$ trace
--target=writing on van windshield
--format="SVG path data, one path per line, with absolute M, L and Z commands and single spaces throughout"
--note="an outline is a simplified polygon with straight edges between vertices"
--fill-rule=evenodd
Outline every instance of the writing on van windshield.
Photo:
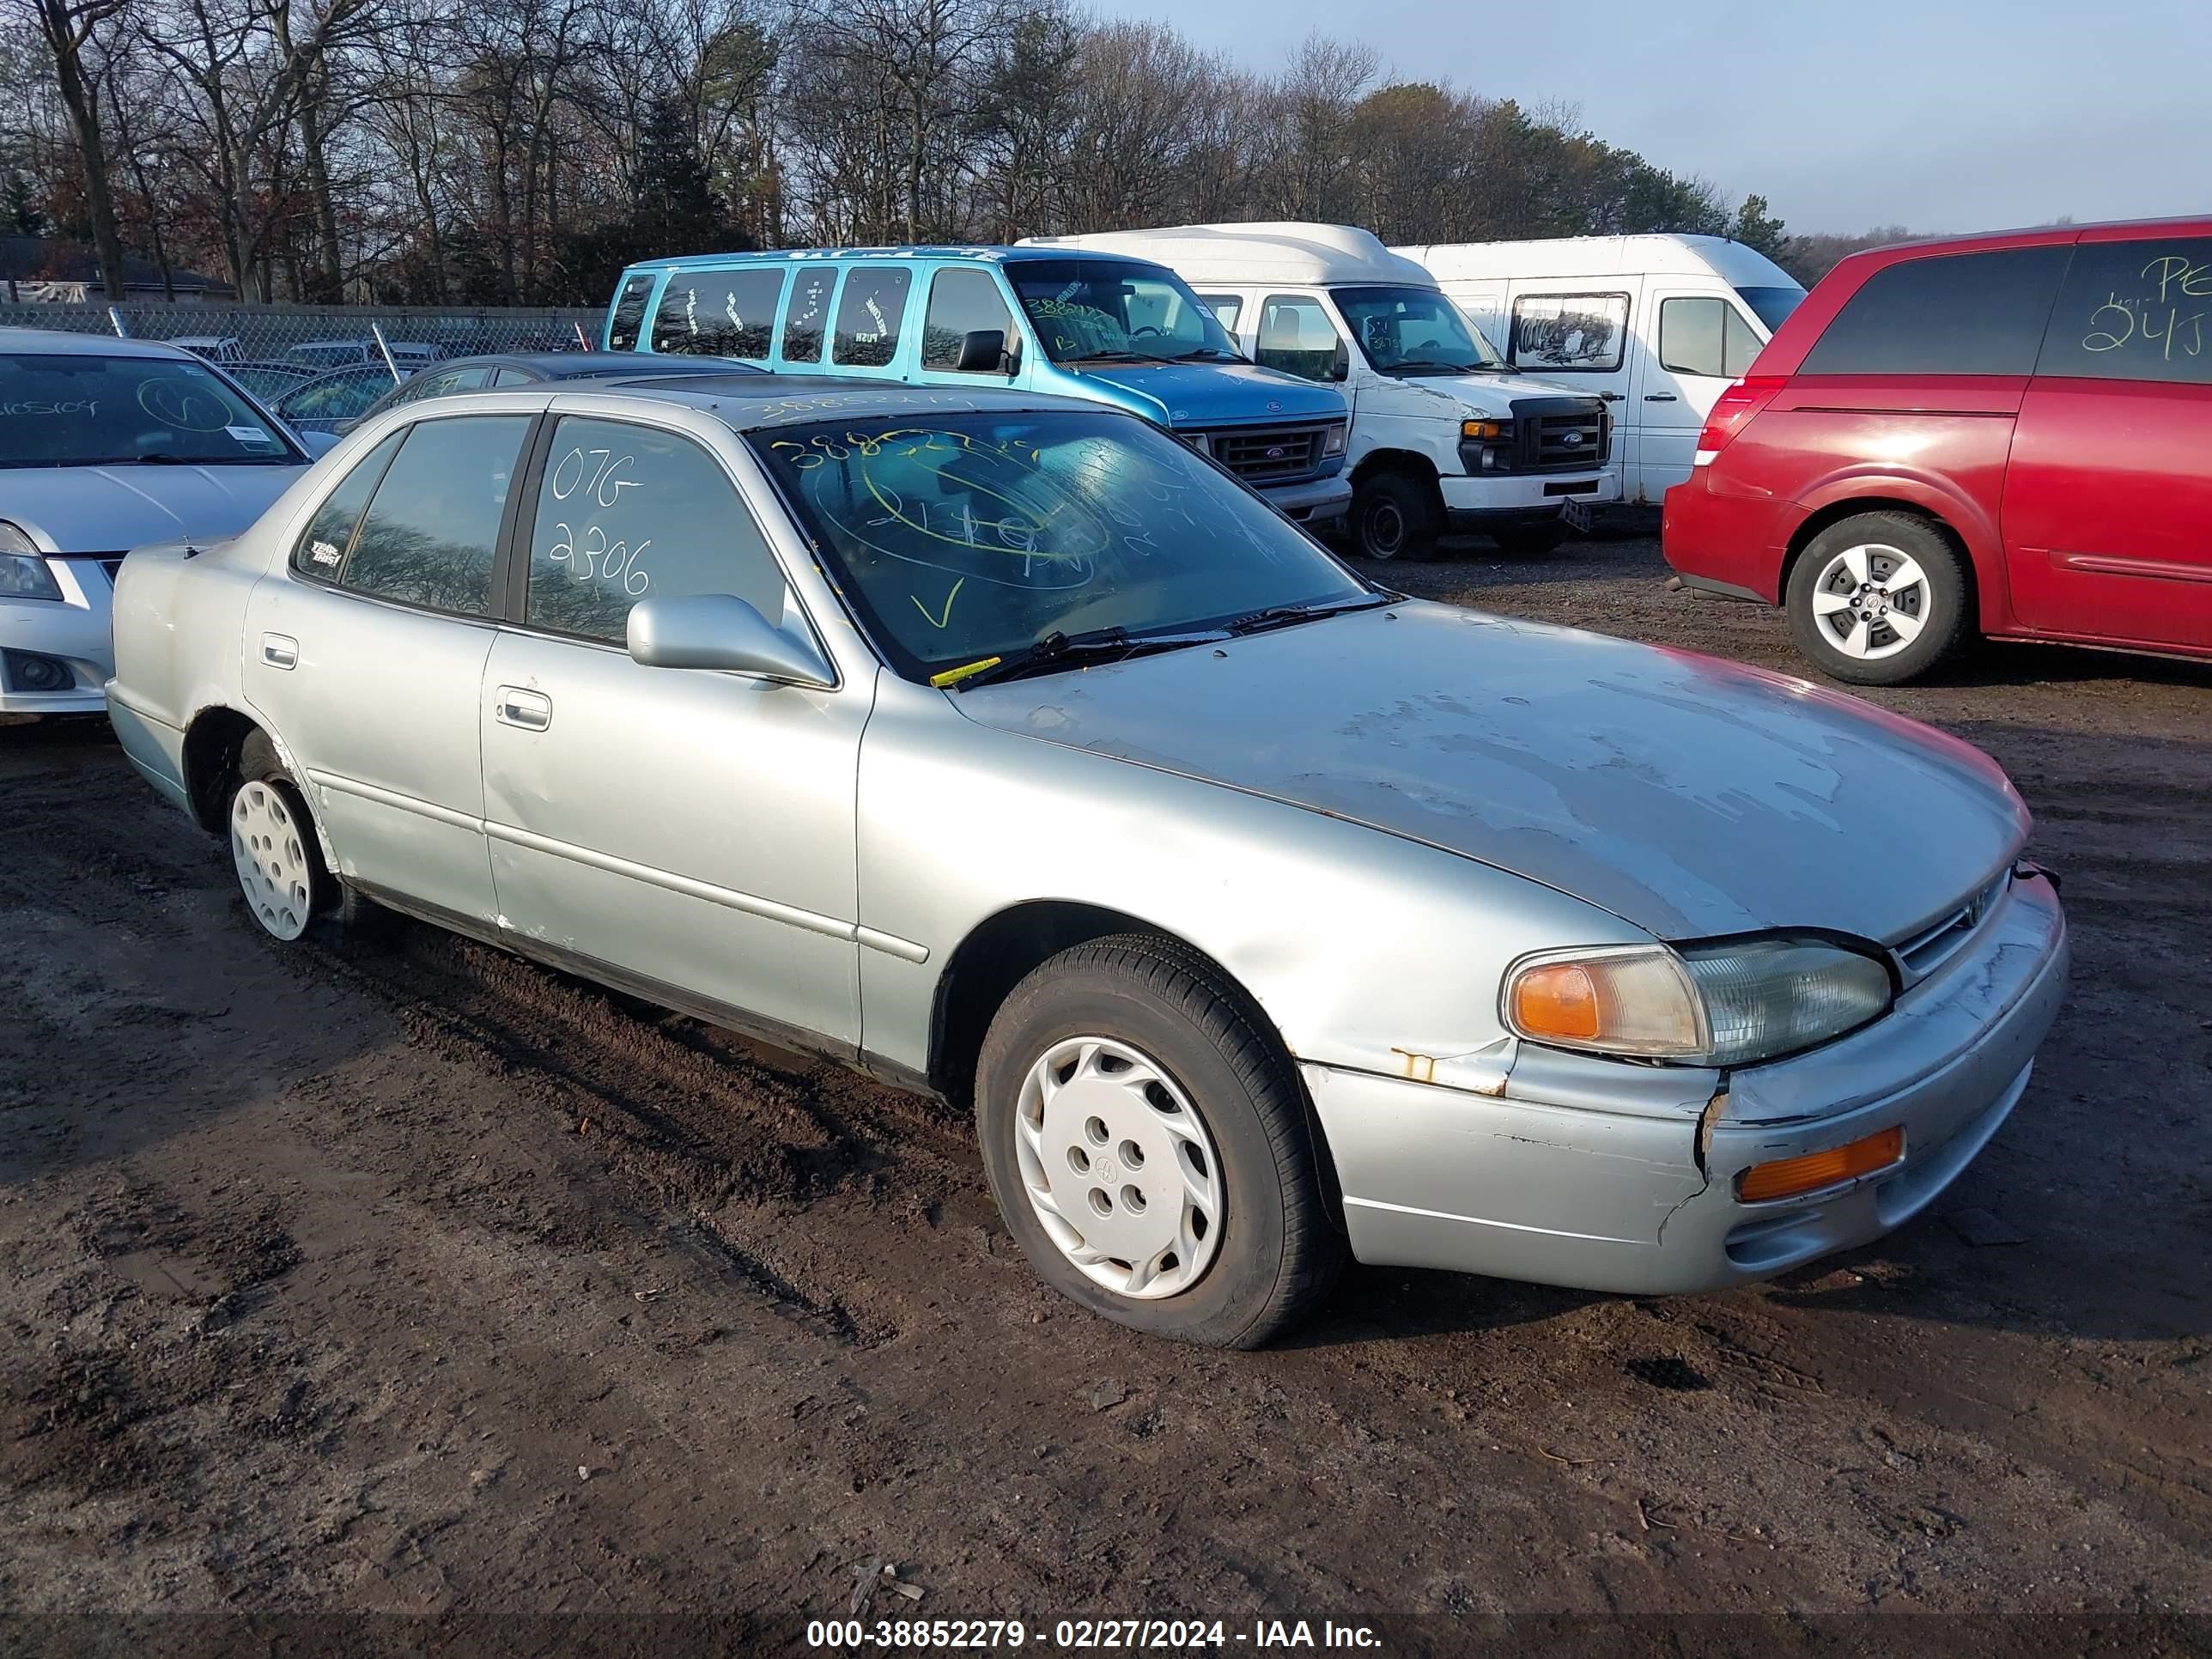
M 2132 294 L 2112 289 L 2089 315 L 2081 349 L 2093 353 L 2154 354 L 2166 362 L 2203 356 L 2206 343 L 2205 319 L 2212 300 L 2212 258 L 2200 259 L 2171 252 L 2154 258 L 2141 267 L 2139 289 Z

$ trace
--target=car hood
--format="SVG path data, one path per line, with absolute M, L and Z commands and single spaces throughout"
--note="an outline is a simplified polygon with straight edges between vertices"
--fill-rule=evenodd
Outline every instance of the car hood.
M 1780 927 L 1823 929 L 1891 944 L 1924 927 L 1977 890 L 2026 841 L 2028 815 L 1998 767 L 1974 748 L 1859 700 L 1728 661 L 1571 630 L 1412 602 L 1115 665 L 947 693 L 961 714 L 1001 730 L 1205 779 L 1415 839 L 1524 876 L 1595 903 L 1662 939 L 1685 939 Z
M 1435 412 L 1457 419 L 1510 416 L 1515 399 L 1595 396 L 1571 387 L 1513 374 L 1476 374 L 1387 377 L 1384 387 L 1362 387 L 1363 408 L 1370 391 L 1386 398 L 1402 394 L 1408 404 L 1432 398 L 1439 406 Z
M 233 536 L 248 526 L 307 469 L 305 465 L 137 465 L 22 468 L 0 471 L 0 517 L 16 523 L 58 553 L 120 552 L 149 541 Z
M 1235 423 L 1269 424 L 1292 419 L 1345 418 L 1349 411 L 1346 399 L 1337 389 L 1249 364 L 1216 362 L 1164 363 L 1152 364 L 1108 364 L 1076 370 L 1084 380 L 1105 383 L 1125 394 L 1137 411 L 1174 428 Z

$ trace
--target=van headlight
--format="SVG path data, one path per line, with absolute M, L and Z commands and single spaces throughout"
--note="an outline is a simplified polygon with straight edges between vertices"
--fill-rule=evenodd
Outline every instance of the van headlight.
M 64 596 L 37 544 L 15 525 L 0 520 L 0 599 L 60 600 Z
M 1341 423 L 1327 428 L 1323 437 L 1322 453 L 1325 457 L 1337 456 L 1345 453 L 1346 443 L 1346 427 Z
M 1888 1011 L 1894 991 L 1887 966 L 1876 957 L 1820 939 L 1778 935 L 1673 949 L 1662 945 L 1547 951 L 1521 959 L 1505 975 L 1500 1010 L 1510 1029 L 1531 1041 L 1596 1053 L 1727 1066 L 1753 1063 L 1809 1048 L 1862 1026 Z

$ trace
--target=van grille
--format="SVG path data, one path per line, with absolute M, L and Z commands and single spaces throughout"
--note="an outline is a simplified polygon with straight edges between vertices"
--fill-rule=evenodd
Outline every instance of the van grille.
M 1328 425 L 1282 428 L 1215 429 L 1189 435 L 1203 435 L 1213 457 L 1226 469 L 1249 483 L 1260 485 L 1295 482 L 1313 477 L 1321 465 Z
M 1516 400 L 1516 471 L 1549 472 L 1596 470 L 1607 464 L 1610 446 L 1610 422 L 1603 401 L 1586 397 Z

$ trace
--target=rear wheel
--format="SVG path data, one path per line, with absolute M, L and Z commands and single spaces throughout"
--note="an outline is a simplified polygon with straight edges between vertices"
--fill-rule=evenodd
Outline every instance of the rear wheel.
M 360 933 L 380 933 L 392 915 L 344 886 L 328 870 L 305 797 L 266 734 L 255 731 L 240 745 L 237 778 L 229 800 L 225 825 L 242 896 L 256 924 L 269 936 L 286 943 L 297 942 L 320 917 Z
M 1047 961 L 1015 988 L 993 1022 L 978 1061 L 976 1114 L 988 1179 L 1007 1225 L 1040 1275 L 1066 1296 L 1108 1318 L 1153 1334 L 1223 1347 L 1256 1347 L 1302 1319 L 1326 1294 L 1344 1261 L 1345 1243 L 1322 1204 L 1322 1179 L 1295 1072 L 1254 1006 L 1202 958 L 1165 940 L 1130 934 L 1079 945 Z
M 1784 600 L 1791 631 L 1801 651 L 1829 676 L 1849 684 L 1894 686 L 1918 678 L 1954 653 L 1971 634 L 1967 581 L 1961 559 L 1946 537 L 1925 520 L 1906 513 L 1875 512 L 1856 515 L 1824 529 L 1805 549 L 1792 568 Z
M 1407 472 L 1385 470 L 1371 473 L 1357 483 L 1350 512 L 1353 549 L 1362 556 L 1381 562 L 1397 560 L 1417 562 L 1434 557 L 1443 517 L 1432 488 Z

